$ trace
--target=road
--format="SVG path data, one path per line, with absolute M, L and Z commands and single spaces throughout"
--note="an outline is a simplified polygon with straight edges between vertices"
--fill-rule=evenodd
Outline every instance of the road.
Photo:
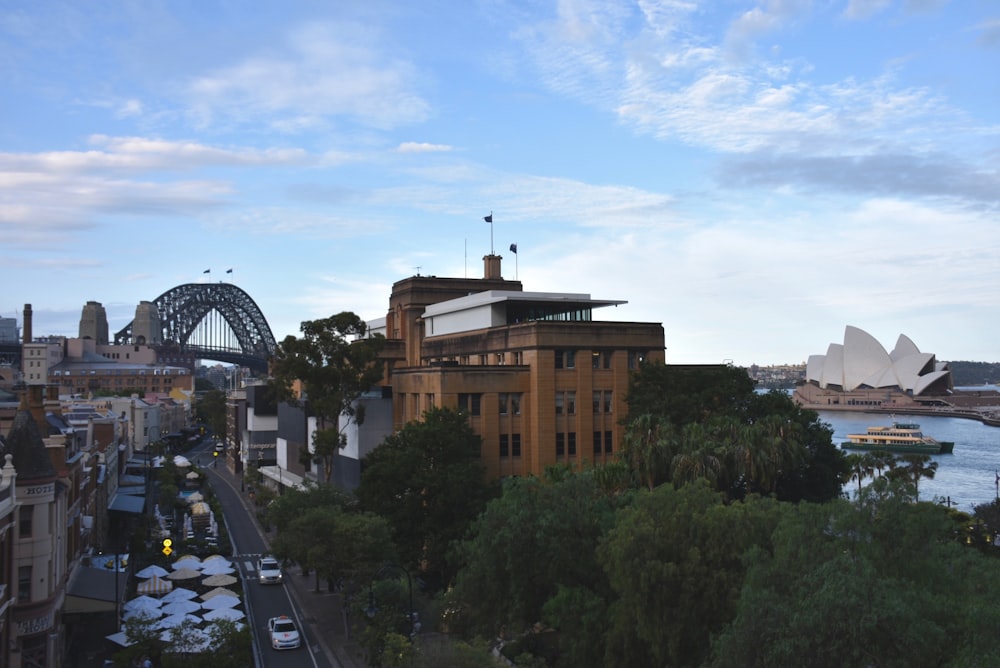
M 234 485 L 232 477 L 213 467 L 211 446 L 205 445 L 194 450 L 190 455 L 195 461 L 202 460 L 202 467 L 220 503 L 233 547 L 232 562 L 242 576 L 248 625 L 253 633 L 255 662 L 257 668 L 333 668 L 333 664 L 322 650 L 308 625 L 304 624 L 302 611 L 297 606 L 286 585 L 262 585 L 257 582 L 256 560 L 259 555 L 268 551 L 268 546 L 248 508 L 243 502 L 239 490 Z M 267 619 L 284 614 L 295 620 L 304 641 L 299 649 L 278 651 L 271 648 L 267 628 Z

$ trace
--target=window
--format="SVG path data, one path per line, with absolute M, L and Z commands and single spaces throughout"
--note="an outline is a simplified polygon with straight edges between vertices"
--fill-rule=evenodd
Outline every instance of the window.
M 508 393 L 498 393 L 498 406 L 500 415 L 508 415 Z
M 598 431 L 593 431 L 593 454 L 598 455 L 602 452 L 602 443 L 603 437 L 602 432 Z
M 34 506 L 30 505 L 21 505 L 19 511 L 18 523 L 19 525 L 19 536 L 22 538 L 28 538 L 32 537 L 33 527 L 33 518 Z
M 555 350 L 555 369 L 570 369 L 575 368 L 575 351 L 571 350 Z
M 556 392 L 555 401 L 555 411 L 557 415 L 565 413 L 571 415 L 575 414 L 575 391 L 569 391 L 567 392 Z
M 645 361 L 646 355 L 646 351 L 629 351 L 628 356 L 628 369 L 636 369 Z
M 612 411 L 612 400 L 613 394 L 611 390 L 595 390 L 592 395 L 593 411 L 594 415 L 602 413 L 610 414 Z
M 431 393 L 426 393 L 426 410 L 429 410 L 435 406 L 435 394 Z
M 518 351 L 513 353 L 514 359 L 514 365 L 523 365 L 523 352 Z
M 499 365 L 504 365 L 505 363 L 505 353 L 501 352 L 496 354 L 496 364 Z
M 592 369 L 611 369 L 611 351 L 592 351 Z
M 576 441 L 576 432 L 569 432 L 567 435 L 567 447 L 569 456 L 575 456 L 577 452 Z
M 18 602 L 29 602 L 31 598 L 32 570 L 32 566 L 20 566 L 18 570 Z
M 509 456 L 509 436 L 506 434 L 501 434 L 499 438 L 499 455 L 501 458 L 505 458 Z
M 471 416 L 481 416 L 481 399 L 482 395 L 478 393 L 472 394 L 462 393 L 458 395 L 459 409 L 464 411 Z
M 604 449 L 605 453 L 612 454 L 612 431 L 604 431 L 605 436 Z
M 517 457 L 521 457 L 521 437 L 519 433 L 511 434 L 511 440 L 512 456 Z
M 565 434 L 560 432 L 556 434 L 556 444 L 555 448 L 557 457 L 563 456 L 565 453 Z
M 521 393 L 512 393 L 509 395 L 511 407 L 510 408 L 512 415 L 520 415 L 520 409 Z

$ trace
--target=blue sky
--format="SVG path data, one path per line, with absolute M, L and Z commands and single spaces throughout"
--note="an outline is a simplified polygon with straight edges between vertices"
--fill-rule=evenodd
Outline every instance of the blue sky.
M 368 319 L 384 316 L 392 283 L 414 274 L 479 277 L 492 240 L 503 258 L 503 276 L 520 279 L 528 291 L 579 292 L 630 303 L 594 312 L 598 319 L 660 322 L 665 327 L 668 363 L 794 364 L 842 339 L 845 325 L 860 326 L 890 350 L 901 332 L 942 360 L 1000 361 L 1000 5 L 990 0 L 559 1 L 353 2 L 97 1 L 88 3 L 14 0 L 0 4 L 0 262 L 6 274 L 0 316 L 20 318 L 24 303 L 33 304 L 35 334 L 75 335 L 85 301 L 104 303 L 113 332 L 130 322 L 136 305 L 183 283 L 230 280 L 256 299 L 278 339 L 299 333 L 299 322 L 350 310 Z

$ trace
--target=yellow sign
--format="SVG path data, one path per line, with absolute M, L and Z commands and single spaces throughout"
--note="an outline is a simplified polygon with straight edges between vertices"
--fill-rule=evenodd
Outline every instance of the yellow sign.
M 169 556 L 173 551 L 169 546 L 165 546 L 162 550 L 162 552 L 165 556 Z
M 172 545 L 172 539 L 170 538 L 167 538 L 163 539 L 162 543 L 165 548 L 170 548 Z

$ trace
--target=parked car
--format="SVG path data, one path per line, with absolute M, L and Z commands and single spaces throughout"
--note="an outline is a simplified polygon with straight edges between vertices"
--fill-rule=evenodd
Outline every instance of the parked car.
M 287 616 L 282 615 L 277 617 L 273 617 L 268 620 L 268 628 L 272 647 L 277 650 L 298 648 L 301 643 L 301 636 L 293 620 Z
M 260 584 L 281 584 L 283 579 L 280 565 L 274 557 L 267 555 L 259 557 L 257 564 L 258 578 Z

